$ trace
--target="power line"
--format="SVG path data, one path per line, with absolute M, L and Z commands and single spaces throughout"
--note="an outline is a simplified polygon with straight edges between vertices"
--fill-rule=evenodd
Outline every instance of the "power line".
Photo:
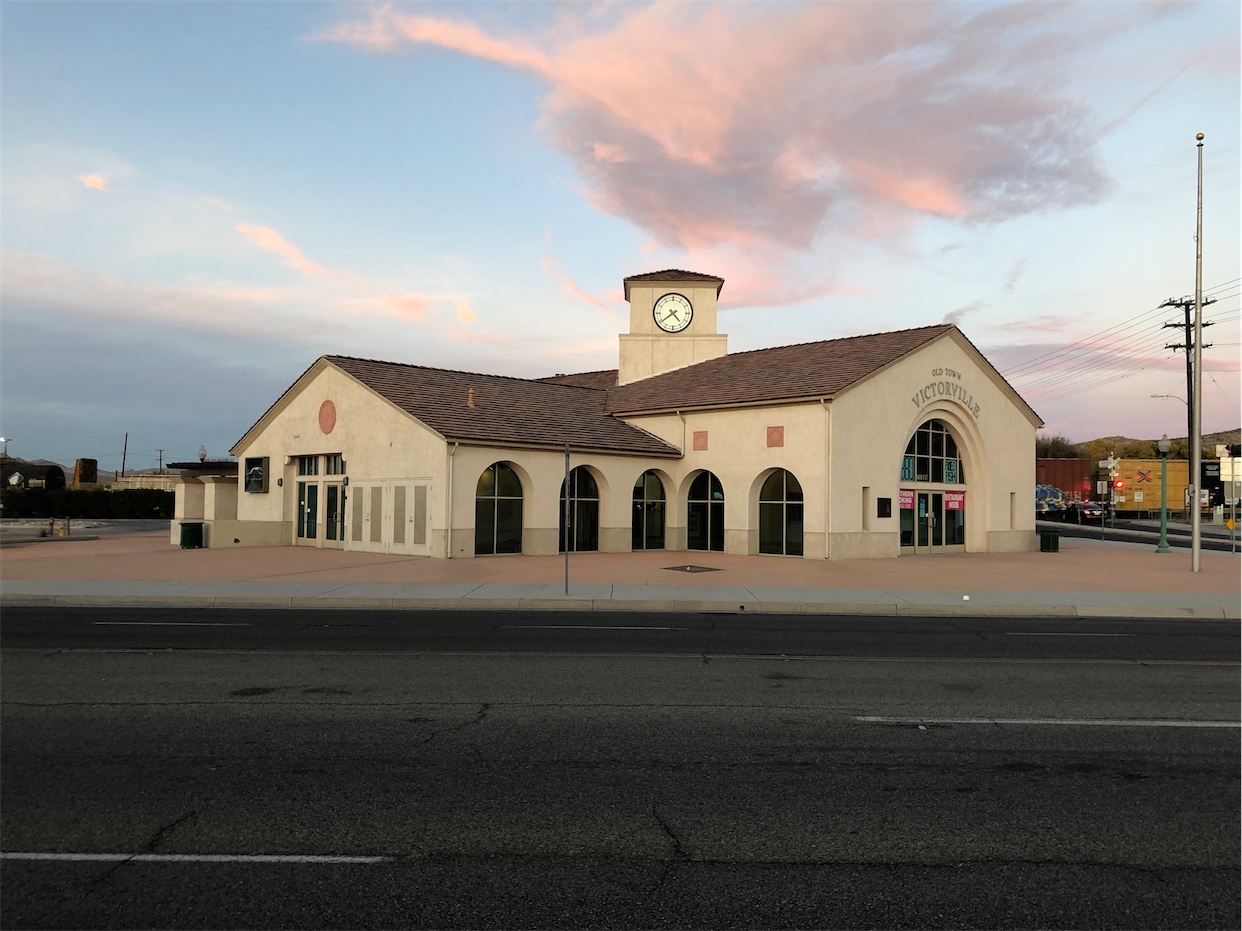
M 1132 329 L 1135 325 L 1150 321 L 1153 317 L 1164 316 L 1163 307 L 1159 306 L 1085 337 L 1075 342 L 1032 358 L 1016 365 L 1008 369 L 1004 376 L 1010 381 L 1019 380 L 1021 376 L 1039 363 L 1044 363 L 1059 356 L 1076 355 L 1089 352 L 1100 344 L 1092 342 L 1126 328 Z M 1222 297 L 1234 296 L 1220 294 L 1227 290 L 1236 290 L 1241 279 L 1234 279 L 1208 289 L 1204 293 L 1209 296 L 1218 295 Z M 1127 337 L 1123 335 L 1118 338 L 1123 340 Z M 1118 340 L 1113 340 L 1109 345 Z

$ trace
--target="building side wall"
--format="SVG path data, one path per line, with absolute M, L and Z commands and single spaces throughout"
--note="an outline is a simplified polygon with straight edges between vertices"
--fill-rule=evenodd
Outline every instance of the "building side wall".
M 360 484 L 396 479 L 415 480 L 429 484 L 428 501 L 432 555 L 443 556 L 446 550 L 446 444 L 442 438 L 334 367 L 326 366 L 243 448 L 235 450 L 240 461 L 257 456 L 269 458 L 268 492 L 262 493 L 240 491 L 236 517 L 240 520 L 282 525 L 283 543 L 293 543 L 299 480 L 333 481 L 337 476 L 300 477 L 297 457 L 340 453 L 346 462 L 347 496 Z M 327 399 L 333 402 L 337 418 L 327 434 L 320 428 L 320 408 Z
M 899 489 L 926 487 L 901 480 L 901 461 L 912 434 L 929 418 L 946 423 L 958 443 L 966 476 L 967 551 L 1034 549 L 1037 543 L 1034 531 L 1034 425 L 956 340 L 947 337 L 917 351 L 840 396 L 831 407 L 831 508 L 828 520 L 828 556 L 835 559 L 900 553 Z M 879 498 L 891 499 L 891 518 L 878 518 Z M 944 490 L 962 490 L 962 485 L 944 486 Z
M 808 558 L 823 558 L 824 551 L 826 409 L 819 402 L 632 417 L 626 420 L 685 450 L 681 461 L 663 464 L 677 490 L 677 507 L 671 510 L 684 548 L 686 509 L 690 484 L 700 471 L 710 471 L 720 479 L 725 495 L 725 551 L 737 554 L 758 554 L 758 494 L 763 481 L 776 469 L 785 469 L 795 475 L 804 493 L 804 555 Z M 695 433 L 705 434 L 706 449 L 695 449 Z

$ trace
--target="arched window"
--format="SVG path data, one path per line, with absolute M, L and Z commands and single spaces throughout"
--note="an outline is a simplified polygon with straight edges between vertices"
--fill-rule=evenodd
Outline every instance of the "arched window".
M 665 545 L 665 494 L 662 482 L 656 472 L 649 470 L 639 477 L 633 488 L 632 550 L 653 549 L 663 549 Z
M 801 486 L 793 474 L 784 470 L 776 470 L 765 480 L 759 495 L 759 553 L 801 556 L 803 552 L 804 505 Z
M 899 491 L 900 542 L 903 552 L 943 552 L 945 547 L 964 547 L 966 535 L 966 511 L 967 501 L 965 472 L 957 443 L 944 422 L 932 419 L 920 425 L 908 443 L 901 464 L 901 480 L 903 487 Z
M 568 541 L 570 551 L 597 551 L 599 547 L 599 491 L 595 479 L 586 467 L 581 466 L 572 470 L 569 477 Z M 562 481 L 560 496 L 560 508 L 558 545 L 561 552 L 565 552 L 566 532 L 566 483 Z
M 901 480 L 950 484 L 965 484 L 966 480 L 963 467 L 956 443 L 944 423 L 938 420 L 929 420 L 920 426 L 909 442 L 902 460 Z
M 516 473 L 506 464 L 499 462 L 487 467 L 480 476 L 476 491 L 475 536 L 475 555 L 520 553 L 522 548 L 523 496 L 521 483 Z
M 687 548 L 691 550 L 724 551 L 724 494 L 722 484 L 712 472 L 703 471 L 692 482 L 689 491 L 687 509 Z

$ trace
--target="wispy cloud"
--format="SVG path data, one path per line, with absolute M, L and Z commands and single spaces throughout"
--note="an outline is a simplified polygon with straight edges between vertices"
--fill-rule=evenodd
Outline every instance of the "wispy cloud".
M 951 311 L 945 315 L 941 322 L 945 324 L 959 325 L 965 317 L 978 311 L 986 307 L 987 303 L 980 301 L 976 301 Z
M 110 189 L 105 179 L 101 176 L 97 174 L 89 174 L 78 177 L 84 186 L 102 192 L 108 192 Z
M 297 246 L 291 243 L 275 230 L 268 227 L 248 225 L 243 223 L 237 223 L 234 229 L 246 237 L 258 248 L 280 255 L 292 267 L 306 275 L 314 277 L 320 277 L 328 274 L 326 269 L 308 259 Z
M 550 256 L 544 256 L 540 262 L 541 267 L 547 277 L 552 281 L 560 285 L 564 293 L 573 299 L 581 301 L 601 311 L 610 321 L 617 321 L 621 319 L 620 315 L 601 299 L 591 294 L 581 287 L 572 279 L 559 261 Z
M 1018 282 L 1025 273 L 1027 263 L 1025 259 L 1019 259 L 1009 268 L 1005 275 L 1002 287 L 1005 293 L 1013 293 Z

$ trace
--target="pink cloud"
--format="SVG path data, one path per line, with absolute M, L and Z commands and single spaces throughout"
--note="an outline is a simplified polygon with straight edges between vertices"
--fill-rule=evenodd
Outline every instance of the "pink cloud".
M 918 2 L 780 5 L 658 3 L 618 7 L 571 32 L 562 27 L 532 35 L 493 35 L 465 19 L 409 14 L 394 6 L 381 7 L 362 20 L 342 23 L 319 38 L 385 54 L 429 44 L 535 75 L 548 86 L 541 125 L 553 144 L 576 164 L 591 204 L 636 224 L 659 242 L 698 252 L 723 245 L 807 251 L 823 236 L 834 234 L 900 238 L 922 216 L 984 222 L 1099 201 L 1111 187 L 1094 147 L 1099 119 L 1049 80 L 1057 65 L 1097 54 L 1100 41 L 1164 14 L 1149 8 L 1026 4 L 987 8 Z
M 468 325 L 476 319 L 476 313 L 467 300 L 463 298 L 456 298 L 454 302 L 457 318 L 462 325 Z
M 107 183 L 103 177 L 97 174 L 91 174 L 80 176 L 79 179 L 85 187 L 107 193 L 110 189 Z
M 574 282 L 558 261 L 545 255 L 540 264 L 545 274 L 550 280 L 559 284 L 565 294 L 573 298 L 584 302 L 602 311 L 610 320 L 619 321 L 621 316 L 601 300 L 587 292 Z
M 327 270 L 306 258 L 299 248 L 288 241 L 280 233 L 270 228 L 239 223 L 233 228 L 244 235 L 258 248 L 275 253 L 283 258 L 292 267 L 306 275 L 316 277 L 327 275 Z

